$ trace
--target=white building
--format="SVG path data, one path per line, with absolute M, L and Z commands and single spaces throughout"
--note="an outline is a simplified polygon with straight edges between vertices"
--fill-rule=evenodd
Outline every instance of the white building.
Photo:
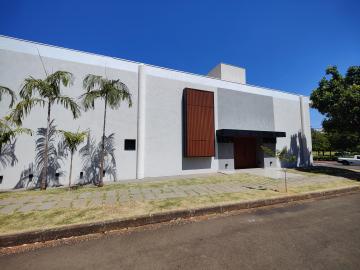
M 30 76 L 43 79 L 45 75 L 39 54 L 42 58 L 47 71 L 67 70 L 76 77 L 72 87 L 62 89 L 64 94 L 76 98 L 83 94 L 82 81 L 87 74 L 101 75 L 113 79 L 119 79 L 127 85 L 132 95 L 133 105 L 130 109 L 125 102 L 118 110 L 108 110 L 107 125 L 107 135 L 114 134 L 114 163 L 108 155 L 104 181 L 139 179 L 146 177 L 151 177 L 214 172 L 249 167 L 275 167 L 280 165 L 276 159 L 264 155 L 260 147 L 262 145 L 279 150 L 286 146 L 297 158 L 296 166 L 311 165 L 311 139 L 309 113 L 309 98 L 298 95 L 246 84 L 245 69 L 223 64 L 218 65 L 206 76 L 192 74 L 119 59 L 30 42 L 7 37 L 0 37 L 0 85 L 8 87 L 19 93 L 24 79 Z M 24 120 L 23 126 L 33 129 L 33 136 L 23 135 L 17 138 L 15 145 L 15 154 L 18 162 L 14 165 L 0 166 L 2 179 L 0 189 L 28 186 L 28 181 L 37 179 L 35 142 L 39 137 L 37 133 L 38 128 L 46 127 L 46 109 L 37 106 Z M 93 111 L 83 112 L 80 118 L 74 120 L 70 112 L 55 104 L 52 114 L 57 129 L 76 131 L 89 129 L 92 140 L 99 144 L 102 135 L 103 101 L 97 101 Z M 79 152 L 74 156 L 73 175 L 73 182 L 86 182 L 97 175 L 90 175 L 91 168 L 96 172 L 97 164 L 89 164 L 84 164 L 84 159 Z M 50 183 L 66 184 L 70 157 L 55 157 L 60 168 L 55 168 L 55 175 L 49 176 Z M 1 101 L 0 118 L 9 113 L 7 97 Z M 55 148 L 60 138 L 56 138 L 54 142 Z

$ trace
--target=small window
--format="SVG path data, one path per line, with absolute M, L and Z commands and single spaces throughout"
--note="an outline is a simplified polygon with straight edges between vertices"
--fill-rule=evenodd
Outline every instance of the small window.
M 0 184 L 2 184 L 3 179 L 3 175 L 0 175 Z
M 129 151 L 134 151 L 136 148 L 136 140 L 134 139 L 125 139 L 124 148 L 124 150 Z

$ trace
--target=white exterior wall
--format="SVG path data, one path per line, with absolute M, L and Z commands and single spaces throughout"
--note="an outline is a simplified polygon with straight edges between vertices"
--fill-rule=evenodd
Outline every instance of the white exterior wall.
M 189 80 L 186 76 L 175 78 L 172 70 L 160 73 L 158 68 L 151 67 L 147 67 L 146 92 L 146 128 L 145 151 L 145 177 L 175 175 L 217 171 L 217 163 L 215 158 L 183 158 L 182 101 L 183 89 L 187 87 L 203 90 L 215 92 L 214 97 L 216 103 L 216 88 Z M 215 119 L 215 129 L 218 127 Z M 215 105 L 215 115 L 217 114 Z
M 285 147 L 286 147 L 291 151 L 297 156 L 297 165 L 300 166 L 304 165 L 302 159 L 303 158 L 310 160 L 310 164 L 306 164 L 308 165 L 312 164 L 312 158 L 311 154 L 312 150 L 311 145 L 311 138 L 310 121 L 308 99 L 303 102 L 304 109 L 305 143 L 303 148 L 301 140 L 302 128 L 300 103 L 300 99 L 294 100 L 290 100 L 279 98 L 273 98 L 274 106 L 274 118 L 275 130 L 286 131 L 286 137 L 282 138 L 277 138 L 277 143 L 276 148 L 280 150 Z
M 272 100 L 273 110 L 266 110 L 273 114 L 273 120 L 269 126 L 261 119 L 242 119 L 249 125 L 232 127 L 239 129 L 286 131 L 287 137 L 277 139 L 277 149 L 294 145 L 291 136 L 298 136 L 302 129 L 300 103 L 299 96 L 292 94 L 254 86 L 230 82 L 208 77 L 155 67 L 108 57 L 91 54 L 17 40 L 0 36 L 0 85 L 7 86 L 18 93 L 25 78 L 29 76 L 44 78 L 45 76 L 38 53 L 42 55 L 46 68 L 49 72 L 64 70 L 74 73 L 75 79 L 74 85 L 63 90 L 64 94 L 76 98 L 83 94 L 82 79 L 89 73 L 105 76 L 105 70 L 108 78 L 121 79 L 129 88 L 132 94 L 133 106 L 129 109 L 125 103 L 117 110 L 108 109 L 107 134 L 115 133 L 115 151 L 117 167 L 117 180 L 209 172 L 215 172 L 219 169 L 223 169 L 227 162 L 229 170 L 233 168 L 233 160 L 228 156 L 232 154 L 231 144 L 223 144 L 219 151 L 219 143 L 215 144 L 216 156 L 211 158 L 183 158 L 182 137 L 182 101 L 183 89 L 187 87 L 214 92 L 215 129 L 232 128 L 224 125 L 234 122 L 235 117 L 227 122 L 219 117 L 218 97 L 220 92 L 227 90 L 247 96 L 258 104 L 260 113 L 254 115 L 261 118 L 264 113 L 261 99 Z M 18 181 L 22 170 L 27 168 L 29 163 L 34 162 L 36 133 L 37 128 L 46 126 L 46 109 L 37 107 L 25 118 L 23 126 L 32 129 L 34 133 L 32 137 L 24 135 L 18 137 L 15 152 L 19 162 L 14 167 L 8 166 L 4 169 L 0 167 L 0 175 L 5 176 L 0 189 L 13 188 Z M 55 105 L 52 114 L 58 129 L 73 130 L 90 129 L 97 142 L 100 142 L 103 113 L 103 102 L 97 101 L 94 111 L 83 112 L 79 119 L 73 120 L 71 112 Z M 303 124 L 308 154 L 311 153 L 311 140 L 308 98 L 303 98 Z M 83 166 L 78 154 L 74 156 L 73 181 L 75 183 Z M 137 151 L 124 151 L 124 139 L 137 139 Z M 67 184 L 69 161 L 69 157 L 62 166 L 66 174 L 59 179 L 62 184 Z M 0 118 L 8 112 L 8 98 L 1 100 Z M 251 123 L 263 123 L 259 126 L 251 126 Z M 233 112 L 241 114 L 241 109 L 237 109 Z M 139 85 L 141 95 L 137 96 Z M 139 101 L 142 107 L 137 107 Z M 106 176 L 105 181 L 111 180 Z
M 108 109 L 106 134 L 115 133 L 117 180 L 136 178 L 136 151 L 124 151 L 124 139 L 137 139 L 137 90 L 138 84 L 136 64 L 119 61 L 115 61 L 111 58 L 88 55 L 84 53 L 70 51 L 63 49 L 48 47 L 20 41 L 16 41 L 15 44 L 7 44 L 8 39 L 0 38 L 0 85 L 7 86 L 18 94 L 24 79 L 30 76 L 37 78 L 44 78 L 45 74 L 38 54 L 37 47 L 42 56 L 46 69 L 49 73 L 59 70 L 65 70 L 71 72 L 75 77 L 74 84 L 70 87 L 61 89 L 63 94 L 77 99 L 84 91 L 82 87 L 82 80 L 88 73 L 105 76 L 105 65 L 107 78 L 120 78 L 129 87 L 133 101 L 133 105 L 130 109 L 124 102 L 118 110 Z M 35 107 L 23 122 L 23 126 L 32 129 L 34 136 L 22 135 L 17 138 L 15 153 L 19 162 L 14 167 L 8 166 L 4 169 L 0 166 L 0 174 L 4 176 L 0 189 L 12 188 L 19 180 L 21 171 L 27 168 L 31 162 L 35 163 L 35 144 L 37 127 L 46 127 L 46 108 Z M 87 112 L 82 112 L 82 116 L 78 119 L 73 119 L 71 112 L 57 105 L 52 107 L 51 119 L 54 119 L 58 129 L 74 131 L 78 129 L 83 130 L 89 129 L 93 138 L 98 142 L 101 140 L 104 104 L 98 100 L 95 104 L 95 109 Z M 73 166 L 73 182 L 76 183 L 83 165 L 78 153 L 74 155 Z M 65 172 L 64 176 L 60 177 L 60 183 L 67 184 L 68 180 L 69 156 L 61 167 Z M 8 113 L 8 99 L 1 100 L 0 118 Z M 110 181 L 109 176 L 105 175 L 104 181 Z

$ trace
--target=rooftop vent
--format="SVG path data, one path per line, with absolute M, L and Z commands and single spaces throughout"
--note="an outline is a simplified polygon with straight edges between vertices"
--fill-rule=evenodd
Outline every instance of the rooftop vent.
M 234 66 L 222 63 L 221 63 L 214 67 L 208 74 L 208 76 L 221 79 L 222 80 L 229 81 L 237 83 L 246 84 L 246 72 L 244 68 Z

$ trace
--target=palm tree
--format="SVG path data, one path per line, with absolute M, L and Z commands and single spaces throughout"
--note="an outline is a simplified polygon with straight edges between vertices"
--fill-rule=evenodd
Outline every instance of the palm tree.
M 62 95 L 60 89 L 61 85 L 66 87 L 72 85 L 73 80 L 73 76 L 70 72 L 62 71 L 57 71 L 49 75 L 47 75 L 45 79 L 36 79 L 32 77 L 26 78 L 24 83 L 20 92 L 20 96 L 22 99 L 15 107 L 11 115 L 14 120 L 19 124 L 21 124 L 23 118 L 30 113 L 31 109 L 38 104 L 43 106 L 47 105 L 47 125 L 45 141 L 44 164 L 44 171 L 41 180 L 41 189 L 46 189 L 47 177 L 48 158 L 49 128 L 51 120 L 51 109 L 53 104 L 60 104 L 66 109 L 70 109 L 74 118 L 80 117 L 80 109 L 77 103 L 70 97 Z
M 69 190 L 71 186 L 72 167 L 73 157 L 73 155 L 78 147 L 85 139 L 87 135 L 87 133 L 86 131 L 80 132 L 60 131 L 63 135 L 65 144 L 70 151 L 71 157 L 70 163 L 69 180 Z
M 11 140 L 16 138 L 16 136 L 23 134 L 27 134 L 32 135 L 32 133 L 30 129 L 20 127 L 20 126 L 13 122 L 11 117 L 10 116 L 6 116 L 2 119 L 0 119 L 0 153 L 3 146 L 4 145 L 8 143 L 11 143 Z
M 14 122 L 10 116 L 6 116 L 0 120 L 0 163 L 4 169 L 10 163 L 12 167 L 18 161 L 15 154 L 16 136 L 23 134 L 31 134 L 31 130 L 26 128 L 21 127 Z M 16 100 L 16 96 L 14 92 L 9 88 L 4 86 L 0 86 L 0 102 L 5 94 L 9 95 L 11 100 L 10 101 L 9 108 L 11 108 Z
M 115 109 L 119 108 L 121 101 L 127 101 L 130 108 L 132 105 L 131 93 L 126 85 L 118 79 L 116 80 L 110 80 L 101 76 L 89 74 L 83 79 L 83 86 L 86 92 L 86 93 L 81 96 L 83 105 L 86 111 L 95 108 L 95 100 L 99 98 L 104 100 L 104 107 L 103 130 L 101 148 L 100 165 L 99 186 L 103 186 L 104 155 L 105 141 L 106 115 L 108 105 L 111 109 Z

